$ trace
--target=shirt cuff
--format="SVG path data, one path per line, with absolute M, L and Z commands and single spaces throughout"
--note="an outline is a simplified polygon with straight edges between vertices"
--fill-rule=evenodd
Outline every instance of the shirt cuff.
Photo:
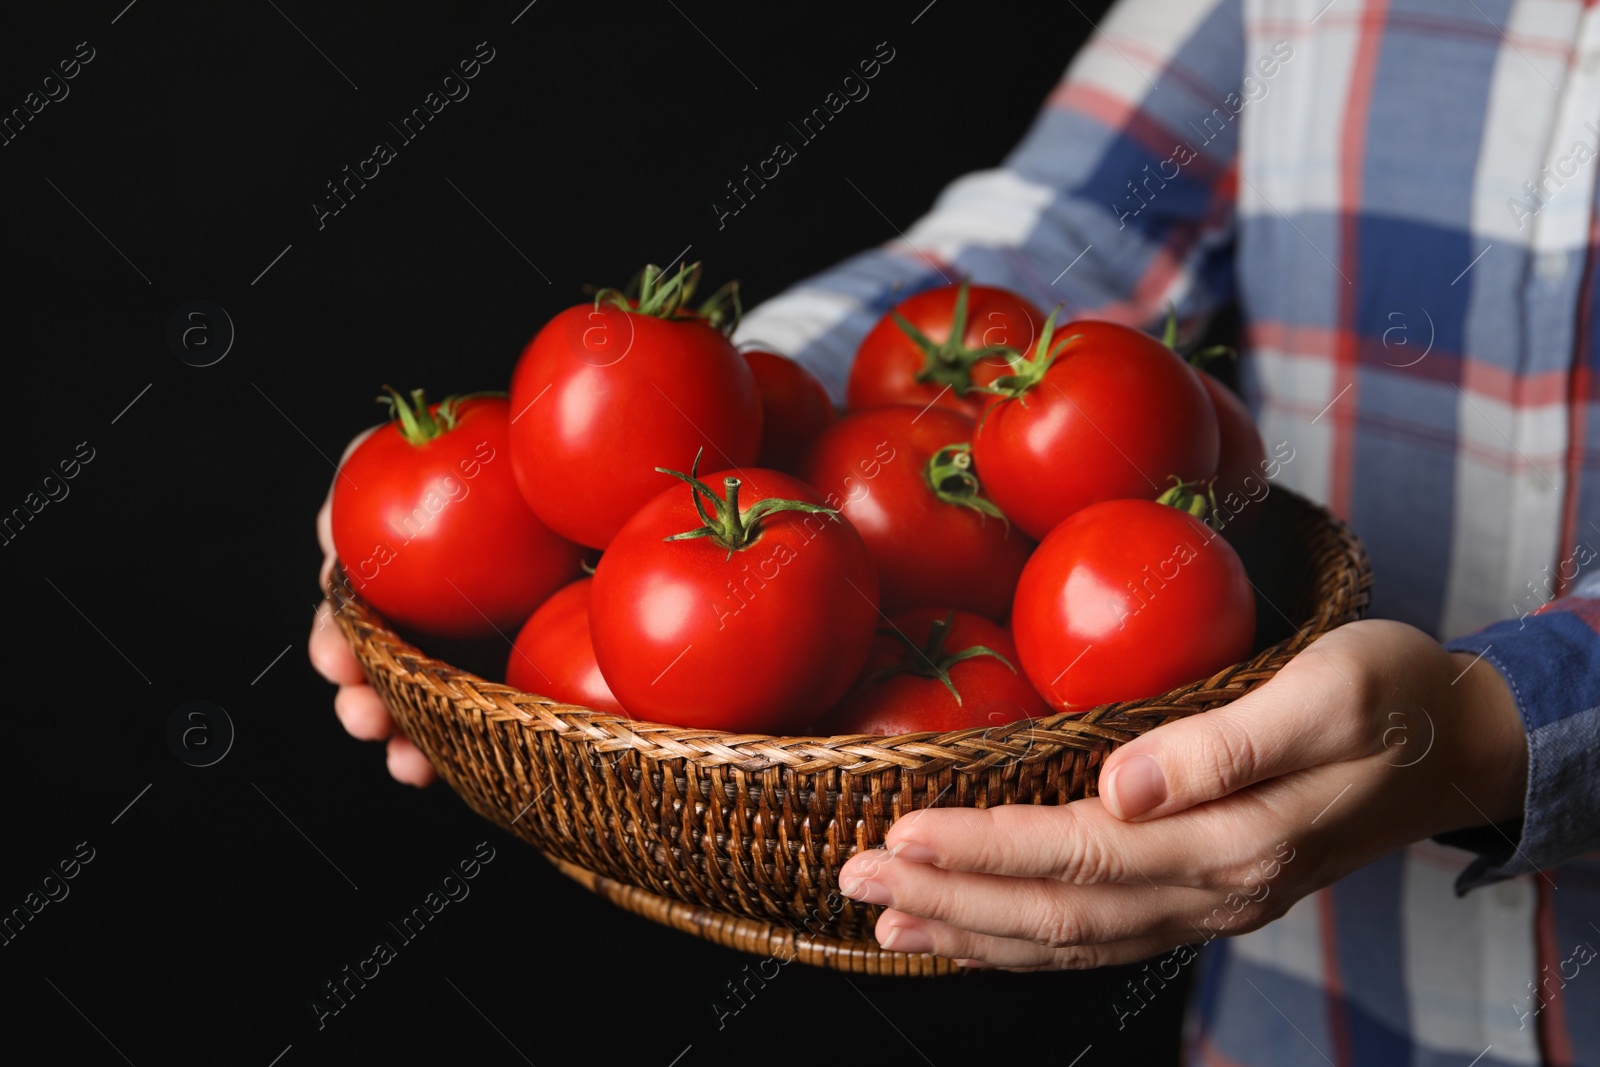
M 1446 642 L 1446 650 L 1476 654 L 1499 670 L 1511 690 L 1527 732 L 1528 778 L 1522 819 L 1513 823 L 1454 831 L 1434 837 L 1437 842 L 1479 853 L 1455 881 L 1458 896 L 1478 887 L 1548 868 L 1600 847 L 1600 598 L 1569 596 L 1551 602 L 1536 613 L 1498 622 L 1476 633 Z

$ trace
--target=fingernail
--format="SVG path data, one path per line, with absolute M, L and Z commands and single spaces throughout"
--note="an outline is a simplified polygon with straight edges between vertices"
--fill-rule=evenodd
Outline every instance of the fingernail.
M 915 927 L 894 926 L 880 945 L 886 950 L 908 953 L 930 953 L 933 948 L 933 941 L 928 933 Z
M 841 891 L 848 897 L 868 904 L 885 905 L 891 903 L 891 895 L 887 887 L 876 881 L 864 879 L 853 879 L 849 885 L 841 885 Z
M 908 842 L 899 846 L 892 850 L 891 855 L 910 862 L 930 864 L 935 861 L 936 855 L 932 849 L 924 845 L 912 842 Z
M 1167 798 L 1167 788 L 1163 772 L 1155 759 L 1149 756 L 1140 755 L 1123 762 L 1114 770 L 1106 792 L 1114 799 L 1123 818 L 1130 818 L 1145 813 L 1162 803 Z
M 861 852 L 847 860 L 840 870 L 840 888 L 848 894 L 847 886 L 856 885 L 865 879 L 871 877 L 876 873 L 885 854 L 881 849 Z

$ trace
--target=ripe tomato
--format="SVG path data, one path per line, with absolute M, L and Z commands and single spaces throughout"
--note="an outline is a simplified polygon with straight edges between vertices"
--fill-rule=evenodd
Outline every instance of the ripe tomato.
M 685 286 L 691 284 L 696 264 L 663 283 L 649 267 L 639 296 L 629 299 L 611 290 L 555 316 L 530 342 L 515 369 L 511 390 L 512 467 L 528 506 L 551 528 L 578 543 L 602 549 L 635 511 L 660 491 L 656 463 L 687 466 L 702 448 L 722 463 L 739 468 L 755 461 L 761 434 L 761 405 L 750 368 L 712 320 L 684 309 Z
M 1096 503 L 1067 518 L 1041 542 L 1023 572 L 1017 589 L 1012 624 L 1021 664 L 1032 684 L 1055 709 L 1083 711 L 1100 704 L 1155 696 L 1175 686 L 1205 677 L 1248 656 L 1254 639 L 1255 609 L 1252 587 L 1235 549 L 1200 520 L 1174 507 L 1140 499 L 1121 499 Z
M 589 607 L 592 578 L 582 578 L 562 588 L 542 604 L 529 618 L 517 636 L 507 664 L 506 683 L 520 690 L 597 711 L 627 714 L 611 692 L 596 662 L 589 626 Z
M 1013 375 L 998 382 L 1010 394 L 994 401 L 979 422 L 973 441 L 973 458 L 991 498 L 1028 535 L 1040 539 L 1069 515 L 1100 500 L 1139 497 L 1152 500 L 1170 486 L 1172 476 L 1199 482 L 1215 474 L 1219 445 L 1217 417 L 1196 372 L 1164 344 L 1136 329 L 1099 321 L 1072 322 L 1055 330 L 1052 315 L 1030 359 L 1016 359 Z
M 974 426 L 971 419 L 953 410 L 898 405 L 849 414 L 819 437 L 805 461 L 802 476 L 857 528 L 876 562 L 883 610 L 891 615 L 916 607 L 951 607 L 998 619 L 1010 609 L 1012 592 L 1033 544 L 983 496 L 966 447 Z
M 779 734 L 810 721 L 837 700 L 860 673 L 878 617 L 877 578 L 867 548 L 849 522 L 827 511 L 816 491 L 794 477 L 754 467 L 706 477 L 676 475 L 692 484 L 669 489 L 648 502 L 619 532 L 597 566 L 591 597 L 591 630 L 599 666 L 616 697 L 636 717 L 680 726 Z
M 975 386 L 987 386 L 1010 370 L 998 347 L 1026 351 L 1032 346 L 1044 317 L 1029 302 L 1004 289 L 963 283 L 948 285 L 911 295 L 878 321 L 859 346 L 847 384 L 847 409 L 853 411 L 893 404 L 940 405 L 976 418 L 984 408 L 985 394 L 970 391 Z
M 1269 468 L 1264 443 L 1247 407 L 1235 393 L 1211 375 L 1202 371 L 1198 375 L 1212 403 L 1218 420 L 1220 450 L 1216 477 L 1212 490 L 1217 506 L 1216 524 L 1232 540 L 1248 532 L 1258 520 L 1261 510 L 1260 502 L 1269 490 L 1264 474 Z
M 1047 715 L 1050 710 L 1017 668 L 1016 647 L 1006 630 L 987 619 L 966 612 L 924 609 L 896 616 L 876 637 L 860 684 L 818 725 L 818 732 L 828 736 L 847 734 L 901 734 L 928 731 L 940 732 L 997 726 Z
M 762 432 L 758 463 L 761 467 L 794 473 L 811 442 L 837 419 L 837 412 L 821 383 L 808 371 L 793 360 L 768 351 L 753 349 L 744 352 L 743 356 L 753 372 L 762 407 Z
M 528 509 L 513 479 L 508 440 L 509 405 L 503 397 L 453 397 L 429 407 L 421 390 L 413 391 L 411 405 L 391 389 L 394 421 L 371 434 L 344 462 L 334 484 L 331 521 L 336 550 L 354 586 L 393 624 L 443 638 L 480 638 L 518 626 L 550 593 L 578 575 L 582 549 L 551 531 Z

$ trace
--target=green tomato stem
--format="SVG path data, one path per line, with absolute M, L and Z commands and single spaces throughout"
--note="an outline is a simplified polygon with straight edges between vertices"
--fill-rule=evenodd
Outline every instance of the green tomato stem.
M 690 486 L 696 510 L 704 525 L 698 528 L 665 537 L 664 541 L 688 540 L 708 537 L 726 550 L 730 559 L 733 552 L 744 549 L 759 539 L 763 520 L 769 515 L 787 511 L 826 514 L 836 522 L 840 521 L 838 510 L 802 501 L 777 498 L 762 499 L 743 511 L 739 505 L 740 478 L 728 475 L 724 480 L 724 496 L 720 497 L 697 476 L 698 465 L 703 455 L 703 448 L 698 452 L 688 474 L 657 466 L 657 471 L 679 479 Z
M 648 264 L 629 283 L 625 289 L 603 288 L 595 292 L 595 307 L 608 303 L 632 313 L 668 320 L 696 317 L 726 335 L 736 327 L 742 314 L 737 282 L 732 280 L 715 292 L 694 311 L 688 310 L 690 301 L 701 277 L 702 263 L 682 264 L 670 278 L 655 264 Z
M 1218 507 L 1214 492 L 1214 478 L 1203 481 L 1185 482 L 1176 475 L 1171 475 L 1174 485 L 1165 491 L 1156 499 L 1157 503 L 1174 507 L 1217 529 Z
M 989 656 L 995 658 L 1015 674 L 1018 670 L 1005 656 L 983 645 L 974 645 L 953 654 L 945 654 L 943 649 L 953 624 L 955 611 L 951 610 L 944 619 L 935 621 L 930 627 L 929 636 L 924 646 L 919 647 L 895 626 L 884 632 L 897 638 L 908 650 L 899 662 L 888 665 L 874 674 L 871 679 L 872 684 L 880 684 L 899 674 L 907 673 L 940 681 L 954 697 L 958 706 L 964 703 L 950 676 L 950 669 L 957 663 L 979 656 Z
M 928 484 L 938 499 L 948 504 L 967 507 L 1005 522 L 1009 527 L 1009 521 L 997 505 L 981 494 L 981 486 L 974 470 L 970 443 L 955 443 L 938 450 L 930 459 L 925 469 L 925 476 Z
M 487 397 L 504 398 L 509 395 L 503 391 L 482 391 L 448 396 L 434 410 L 427 402 L 424 389 L 411 390 L 409 401 L 390 385 L 382 387 L 389 395 L 380 395 L 376 401 L 388 406 L 391 420 L 397 421 L 400 434 L 410 444 L 419 447 L 454 429 L 458 421 L 460 404 L 468 400 Z
M 974 390 L 971 369 L 976 363 L 987 356 L 1010 351 L 1004 346 L 993 345 L 970 348 L 965 343 L 969 314 L 969 295 L 970 279 L 964 277 L 960 283 L 952 313 L 949 331 L 944 341 L 935 342 L 897 311 L 891 313 L 896 325 L 924 352 L 924 364 L 914 377 L 919 383 L 949 386 L 961 397 Z
M 1021 399 L 1039 384 L 1061 353 L 1082 335 L 1073 334 L 1059 340 L 1055 338 L 1056 318 L 1060 310 L 1059 305 L 1049 316 L 1032 351 L 1026 355 L 1015 350 L 1007 350 L 1011 373 L 996 380 L 991 387 L 975 387 L 976 391 L 986 392 L 1007 399 Z

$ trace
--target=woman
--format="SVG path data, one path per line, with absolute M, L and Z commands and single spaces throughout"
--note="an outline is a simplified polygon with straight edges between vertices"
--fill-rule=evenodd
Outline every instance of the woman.
M 1190 325 L 1235 302 L 1242 313 L 1242 384 L 1268 443 L 1293 449 L 1281 479 L 1348 519 L 1371 551 L 1375 617 L 1326 635 L 1258 691 L 1221 710 L 1162 727 L 1108 758 L 1097 798 L 1064 807 L 929 811 L 892 828 L 886 851 L 858 855 L 842 871 L 844 892 L 888 907 L 876 930 L 883 945 L 1014 968 L 1084 967 L 1154 958 L 1113 1008 L 1125 1025 L 1206 943 L 1189 1047 L 1194 1063 L 1600 1063 L 1600 977 L 1588 976 L 1600 928 L 1600 768 L 1600 599 L 1587 566 L 1600 546 L 1600 483 L 1594 451 L 1596 180 L 1600 119 L 1600 15 L 1590 3 L 1318 0 L 1272 3 L 1125 0 L 1113 9 L 1003 167 L 960 178 L 902 239 L 806 281 L 749 314 L 741 329 L 809 365 L 839 397 L 854 345 L 886 308 L 909 292 L 969 275 L 1081 316 L 1152 325 L 1171 301 Z M 341 689 L 335 707 L 356 736 L 389 737 L 389 720 L 331 627 L 313 631 L 312 658 Z M 393 737 L 388 752 L 395 777 L 422 784 L 432 773 L 410 742 Z

